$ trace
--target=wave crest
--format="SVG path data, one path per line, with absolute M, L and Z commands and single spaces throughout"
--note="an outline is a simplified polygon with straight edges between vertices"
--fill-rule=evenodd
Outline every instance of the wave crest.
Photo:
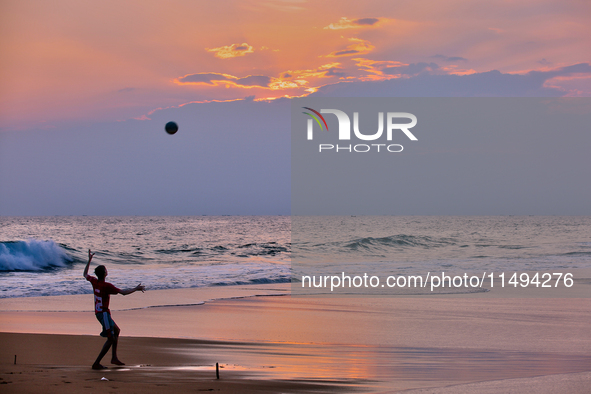
M 73 260 L 60 245 L 51 240 L 41 240 L 31 239 L 26 241 L 14 241 L 0 242 L 0 271 L 39 271 L 59 267 L 64 267 Z
M 415 247 L 432 248 L 456 244 L 452 240 L 444 238 L 437 239 L 429 236 L 415 236 L 402 234 L 391 236 L 381 237 L 377 238 L 373 237 L 367 237 L 354 239 L 344 244 L 344 247 L 354 250 L 365 250 L 373 248 L 388 248 L 392 247 L 396 248 L 405 247 Z

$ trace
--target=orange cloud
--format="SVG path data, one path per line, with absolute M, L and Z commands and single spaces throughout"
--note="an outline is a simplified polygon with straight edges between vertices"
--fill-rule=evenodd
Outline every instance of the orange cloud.
M 384 18 L 363 18 L 355 19 L 351 20 L 346 17 L 342 17 L 337 23 L 331 23 L 323 29 L 328 29 L 335 30 L 357 28 L 374 27 L 378 25 Z
M 298 88 L 299 88 L 308 82 L 303 80 L 293 81 L 278 79 L 274 79 L 274 81 L 268 86 L 273 90 L 280 90 Z
M 237 87 L 248 88 L 258 87 L 269 88 L 273 79 L 267 76 L 253 75 L 242 77 L 237 77 L 229 74 L 213 73 L 197 73 L 195 74 L 189 74 L 174 80 L 175 83 L 179 85 L 198 85 L 200 84 L 212 86 L 217 86 L 221 84 L 230 85 Z
M 368 73 L 368 74 L 359 78 L 363 81 L 372 80 L 380 80 L 389 79 L 393 77 L 392 75 L 386 75 L 383 70 L 389 68 L 395 67 L 408 66 L 408 64 L 396 61 L 377 61 L 368 59 L 360 58 L 351 59 L 357 62 L 356 64 L 359 69 L 364 71 Z
M 243 77 L 239 77 L 229 74 L 223 73 L 209 72 L 190 74 L 174 79 L 173 82 L 178 85 L 184 86 L 188 85 L 214 88 L 218 87 L 248 89 L 261 89 L 261 91 L 274 91 L 282 96 L 275 96 L 275 98 L 280 97 L 297 97 L 314 92 L 323 85 L 320 81 L 331 78 L 335 78 L 342 79 L 349 78 L 341 67 L 341 63 L 337 62 L 330 62 L 313 69 L 295 70 L 289 70 L 281 73 L 276 77 L 261 75 L 251 75 Z
M 224 59 L 237 57 L 246 55 L 246 54 L 254 52 L 254 48 L 245 42 L 241 44 L 234 44 L 217 48 L 205 48 L 209 52 L 215 52 L 215 56 Z
M 357 55 L 365 54 L 371 52 L 375 47 L 369 41 L 361 39 L 355 38 L 349 38 L 348 40 L 353 43 L 348 45 L 345 49 L 333 52 L 325 57 L 337 57 Z
M 297 70 L 290 70 L 282 73 L 282 77 L 285 78 L 301 79 L 302 78 L 322 78 L 332 76 L 334 75 L 336 69 L 340 69 L 341 63 L 337 62 L 322 65 L 317 68 L 313 69 Z
M 299 89 L 308 84 L 308 80 L 296 79 L 291 79 L 292 75 L 285 72 L 281 78 L 277 78 L 261 75 L 251 75 L 244 77 L 237 77 L 229 74 L 215 73 L 198 73 L 194 74 L 189 74 L 175 79 L 174 82 L 178 85 L 202 85 L 214 87 L 220 86 L 251 89 L 256 88 L 274 90 Z

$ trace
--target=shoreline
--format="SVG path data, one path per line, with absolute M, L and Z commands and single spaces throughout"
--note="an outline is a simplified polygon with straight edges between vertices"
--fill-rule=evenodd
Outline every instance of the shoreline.
M 279 283 L 275 284 L 261 284 L 186 288 L 153 290 L 147 289 L 144 293 L 127 296 L 113 296 L 114 301 L 110 306 L 111 312 L 135 310 L 157 307 L 168 307 L 195 306 L 219 300 L 234 299 L 261 296 L 277 296 L 289 294 L 291 288 L 289 283 Z M 30 297 L 20 297 L 0 298 L 0 312 L 88 312 L 93 310 L 92 292 L 87 294 L 65 295 Z

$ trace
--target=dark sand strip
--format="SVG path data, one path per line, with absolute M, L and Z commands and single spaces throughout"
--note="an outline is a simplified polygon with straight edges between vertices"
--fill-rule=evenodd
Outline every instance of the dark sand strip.
M 0 333 L 0 392 L 5 393 L 82 393 L 89 392 L 160 393 L 166 392 L 183 393 L 214 392 L 219 393 L 319 393 L 350 392 L 362 387 L 358 382 L 320 381 L 304 381 L 276 379 L 270 374 L 238 365 L 220 363 L 220 380 L 216 379 L 215 363 L 210 362 L 212 348 L 232 345 L 207 341 L 160 338 L 121 338 L 119 353 L 125 356 L 126 365 L 121 367 L 110 365 L 108 355 L 102 363 L 109 368 L 98 372 L 89 368 L 103 342 L 102 338 L 74 335 Z

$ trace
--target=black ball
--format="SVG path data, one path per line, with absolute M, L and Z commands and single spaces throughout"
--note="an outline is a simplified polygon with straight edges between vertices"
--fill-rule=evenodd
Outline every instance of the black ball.
M 165 130 L 168 134 L 172 135 L 175 134 L 178 130 L 178 126 L 175 122 L 171 121 L 165 124 Z

